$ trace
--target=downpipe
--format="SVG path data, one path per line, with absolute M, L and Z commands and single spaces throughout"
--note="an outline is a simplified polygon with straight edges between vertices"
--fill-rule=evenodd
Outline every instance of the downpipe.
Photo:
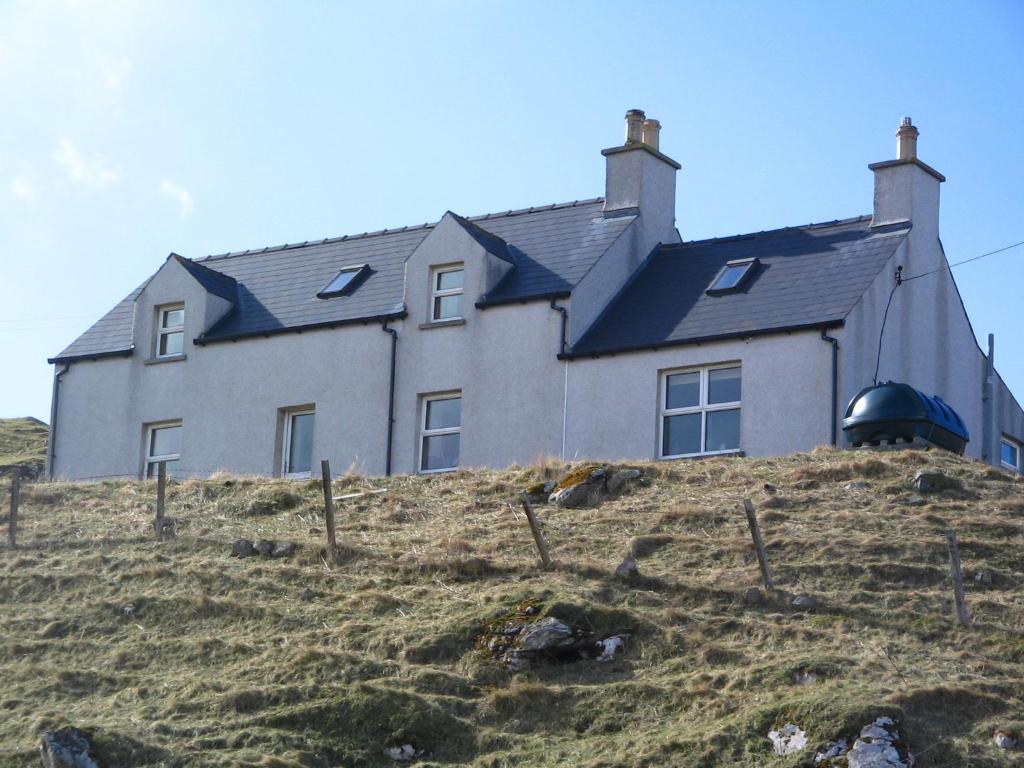
M 385 470 L 385 476 L 390 476 L 392 472 L 392 463 L 394 420 L 395 387 L 398 332 L 388 326 L 388 321 L 383 321 L 382 330 L 391 335 L 390 366 L 389 382 L 387 440 Z
M 831 344 L 831 398 L 830 421 L 830 434 L 831 446 L 838 447 L 837 433 L 838 411 L 838 362 L 839 340 L 831 336 L 827 335 L 827 327 L 821 328 L 821 339 Z
M 57 424 L 59 397 L 59 390 L 62 376 L 67 373 L 71 366 L 70 362 L 63 364 L 63 369 L 55 372 L 52 395 L 49 434 L 48 439 L 46 469 L 46 475 L 49 480 L 53 480 L 54 476 L 54 470 L 55 448 L 57 433 Z

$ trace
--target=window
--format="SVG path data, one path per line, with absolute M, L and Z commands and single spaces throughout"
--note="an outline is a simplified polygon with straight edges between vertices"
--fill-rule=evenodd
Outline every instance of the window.
M 660 426 L 660 457 L 665 458 L 736 452 L 740 448 L 740 432 L 741 369 L 738 365 L 669 372 L 663 375 L 662 384 Z
M 158 465 L 161 461 L 166 462 L 166 469 L 168 476 L 172 476 L 178 469 L 180 463 L 182 422 L 168 422 L 149 426 L 146 431 L 145 474 L 146 478 L 156 478 L 158 473 Z
M 1001 441 L 1001 463 L 1003 467 L 1019 472 L 1021 471 L 1021 448 L 1020 444 L 1008 438 L 1004 437 Z
M 317 295 L 317 298 L 324 299 L 351 294 L 368 275 L 371 269 L 366 264 L 343 268 Z
M 718 295 L 738 291 L 759 262 L 755 257 L 746 259 L 730 261 L 720 270 L 707 291 L 708 295 Z
M 461 319 L 464 270 L 460 263 L 459 265 L 437 268 L 432 273 L 432 299 L 431 320 L 435 322 L 439 321 Z
M 459 464 L 461 425 L 461 394 L 453 394 L 425 397 L 423 404 L 420 471 L 425 473 L 451 470 L 457 468 Z
M 158 308 L 158 330 L 155 357 L 159 358 L 179 356 L 183 354 L 184 340 L 184 305 L 180 304 Z
M 284 415 L 284 428 L 282 444 L 282 475 L 287 478 L 307 478 L 311 475 L 315 411 L 311 409 L 287 410 Z

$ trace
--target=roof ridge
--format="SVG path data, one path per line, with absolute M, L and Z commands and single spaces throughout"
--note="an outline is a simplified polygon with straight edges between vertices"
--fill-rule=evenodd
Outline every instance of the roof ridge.
M 366 238 L 432 229 L 438 222 L 428 222 L 421 225 L 404 226 L 335 237 L 330 237 L 317 240 L 283 244 L 208 255 L 189 260 L 195 263 L 295 249 L 304 247 L 360 240 Z M 511 209 L 507 211 L 464 217 L 467 221 L 474 222 L 552 210 L 558 210 L 603 202 L 603 197 L 593 198 L 520 209 Z
M 594 198 L 576 200 L 568 202 L 551 204 L 518 209 L 510 209 L 505 211 L 465 217 L 471 221 L 477 221 L 500 218 L 552 210 L 556 210 L 594 204 L 600 202 L 604 202 L 604 197 L 596 197 Z
M 765 235 L 772 235 L 787 231 L 806 230 L 839 226 L 871 220 L 872 216 L 868 214 L 858 216 L 802 225 L 780 227 L 775 229 L 695 240 L 663 245 L 662 247 L 667 249 L 693 245 L 750 239 Z

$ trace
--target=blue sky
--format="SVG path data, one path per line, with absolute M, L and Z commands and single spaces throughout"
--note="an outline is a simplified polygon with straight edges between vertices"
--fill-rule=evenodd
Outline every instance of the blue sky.
M 971 2 L 745 3 L 477 2 L 58 2 L 0 1 L 0 361 L 0 416 L 49 416 L 51 357 L 156 269 L 171 250 L 190 257 L 438 220 L 447 208 L 466 215 L 600 196 L 603 192 L 603 148 L 621 143 L 624 110 L 637 106 L 662 122 L 662 149 L 681 163 L 676 219 L 684 240 L 869 214 L 873 196 L 868 163 L 893 158 L 898 118 L 909 114 L 920 129 L 919 157 L 943 173 L 941 236 L 951 262 L 1024 239 L 1024 4 L 1016 0 Z M 1024 395 L 1024 335 L 1022 329 L 1024 247 L 954 270 L 977 335 L 997 334 L 997 365 L 1019 397 Z

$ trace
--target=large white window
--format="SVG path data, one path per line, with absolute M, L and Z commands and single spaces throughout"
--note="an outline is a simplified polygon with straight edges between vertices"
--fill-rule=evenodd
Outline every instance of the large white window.
M 446 471 L 457 468 L 459 463 L 461 428 L 461 393 L 455 393 L 425 397 L 423 401 L 421 429 L 420 471 L 424 473 Z
M 181 454 L 182 423 L 178 422 L 167 422 L 149 425 L 146 430 L 145 473 L 146 478 L 156 478 L 158 473 L 158 466 L 161 461 L 166 462 L 167 476 L 173 476 L 179 467 Z
M 315 411 L 311 409 L 296 409 L 284 411 L 284 428 L 282 444 L 282 475 L 287 478 L 307 478 L 311 476 Z
M 464 277 L 464 270 L 462 264 L 435 268 L 432 272 L 431 279 L 432 290 L 431 295 L 431 318 L 432 322 L 461 319 Z
M 1005 468 L 1020 472 L 1022 471 L 1021 454 L 1021 445 L 1014 440 L 1004 437 L 1001 441 L 1001 465 Z
M 184 305 L 177 304 L 168 306 L 159 307 L 157 312 L 158 330 L 156 340 L 155 357 L 159 358 L 174 357 L 182 355 L 184 351 Z
M 666 372 L 661 376 L 659 449 L 661 458 L 670 458 L 738 452 L 740 444 L 741 369 L 737 364 Z

